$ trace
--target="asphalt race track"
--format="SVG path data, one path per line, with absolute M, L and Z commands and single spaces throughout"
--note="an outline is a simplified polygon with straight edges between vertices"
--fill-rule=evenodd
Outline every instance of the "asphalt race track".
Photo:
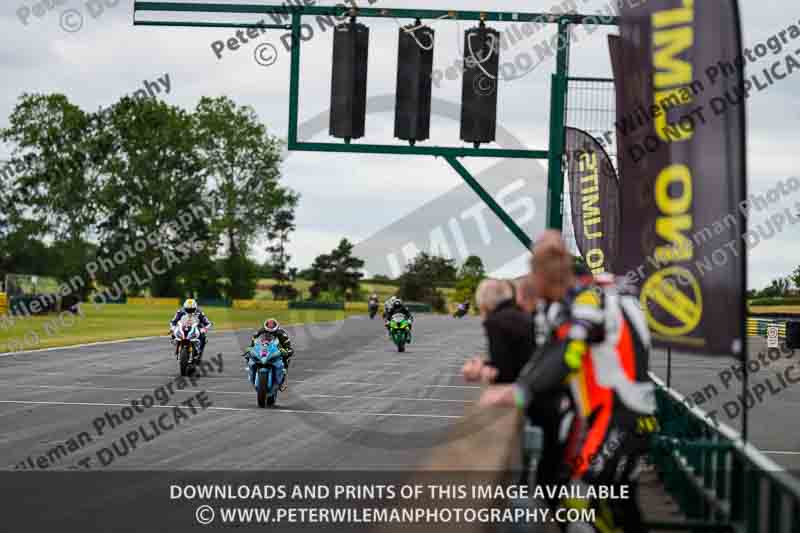
M 193 383 L 179 381 L 177 366 L 165 338 L 0 355 L 0 455 L 7 472 L 0 475 L 0 497 L 6 530 L 47 531 L 68 525 L 67 531 L 202 531 L 204 526 L 194 522 L 199 502 L 171 498 L 173 484 L 236 482 L 236 486 L 285 480 L 294 483 L 380 483 L 410 474 L 434 446 L 461 437 L 453 431 L 465 408 L 476 399 L 480 387 L 465 384 L 459 373 L 464 359 L 486 349 L 479 319 L 421 315 L 416 320 L 414 341 L 403 355 L 390 343 L 380 321 L 361 316 L 326 324 L 312 324 L 290 329 L 297 352 L 291 367 L 289 393 L 279 396 L 277 408 L 259 409 L 240 355 L 249 340 L 249 332 L 212 334 L 205 356 L 211 370 Z M 764 381 L 777 373 L 800 378 L 800 367 L 786 374 L 799 357 L 787 351 L 774 361 L 757 354 L 766 351 L 763 340 L 751 339 L 750 358 L 761 361 L 759 369 L 751 374 L 751 390 L 761 383 L 761 396 L 750 411 L 751 441 L 777 463 L 797 472 L 800 467 L 800 425 L 796 424 L 800 389 L 791 384 L 781 389 L 776 377 L 769 392 Z M 741 386 L 733 371 L 722 377 L 735 361 L 673 354 L 672 386 L 687 395 L 706 390 L 701 409 L 719 411 L 718 419 L 738 429 L 738 418 L 726 415 L 724 405 L 735 400 Z M 654 349 L 650 365 L 661 378 L 667 376 L 665 351 Z M 316 524 L 299 524 L 296 529 L 313 530 Z M 144 398 L 159 400 L 150 407 Z
M 313 324 L 289 329 L 298 351 L 290 369 L 289 392 L 280 394 L 277 409 L 258 409 L 254 392 L 245 379 L 242 353 L 249 332 L 212 334 L 205 356 L 213 363 L 221 352 L 224 367 L 169 395 L 168 407 L 204 392 L 210 404 L 173 427 L 125 454 L 106 452 L 104 465 L 93 459 L 91 468 L 135 470 L 343 469 L 409 469 L 419 462 L 429 448 L 452 438 L 452 428 L 466 406 L 477 397 L 480 388 L 463 382 L 459 371 L 465 358 L 485 350 L 482 327 L 476 317 L 459 320 L 444 316 L 422 315 L 416 320 L 414 343 L 401 355 L 389 341 L 379 321 L 360 316 L 329 324 Z M 177 365 L 164 338 L 17 354 L 0 356 L 0 458 L 8 469 L 31 457 L 33 461 L 82 432 L 89 432 L 93 441 L 45 462 L 45 470 L 82 467 L 76 462 L 116 443 L 127 433 L 157 418 L 168 406 L 147 409 L 112 429 L 107 422 L 98 436 L 94 420 L 119 411 L 177 378 Z M 800 383 L 783 387 L 775 376 L 749 411 L 751 442 L 779 464 L 800 472 Z M 673 352 L 672 386 L 682 393 L 704 401 L 697 405 L 707 411 L 717 410 L 717 419 L 739 430 L 740 417 L 732 404 L 741 392 L 741 383 L 731 369 L 734 359 L 699 357 Z M 766 351 L 764 339 L 750 338 L 749 358 L 759 361 L 759 370 L 750 374 L 750 389 L 795 364 L 799 368 L 788 376 L 800 376 L 800 354 L 783 353 L 776 362 L 757 355 Z M 664 350 L 653 350 L 651 369 L 664 380 L 666 376 L 666 358 Z
M 745 402 L 752 407 L 748 410 L 749 441 L 773 461 L 800 477 L 800 351 L 793 352 L 786 350 L 774 354 L 775 360 L 768 358 L 765 339 L 752 337 L 748 340 L 748 355 L 752 371 L 748 376 L 750 394 L 745 394 Z M 740 366 L 734 359 L 725 357 L 717 358 L 701 357 L 673 352 L 671 380 L 672 387 L 684 395 L 696 398 L 696 405 L 707 412 L 716 411 L 716 419 L 739 431 L 741 418 L 742 402 L 738 399 L 742 394 L 742 383 L 733 368 Z M 664 349 L 653 350 L 651 357 L 651 368 L 662 380 L 666 381 L 667 356 Z
M 212 371 L 180 391 L 175 386 L 166 405 L 143 409 L 112 429 L 113 415 L 179 377 L 177 365 L 165 338 L 0 356 L 0 458 L 8 469 L 43 455 L 85 431 L 93 440 L 80 442 L 78 450 L 56 453 L 42 463 L 47 470 L 80 467 L 133 470 L 345 469 L 407 469 L 417 464 L 431 446 L 444 442 L 466 405 L 476 398 L 480 388 L 465 384 L 459 373 L 464 359 L 484 349 L 483 330 L 476 318 L 457 320 L 450 317 L 422 315 L 414 324 L 414 342 L 401 355 L 387 337 L 380 320 L 359 316 L 337 322 L 288 328 L 297 350 L 289 374 L 289 392 L 279 395 L 277 408 L 259 409 L 253 389 L 246 380 L 242 354 L 249 332 L 211 334 L 204 358 L 212 362 L 222 352 L 222 372 Z M 182 407 L 189 417 L 173 422 L 163 419 L 166 429 L 146 443 L 140 437 L 135 449 L 127 450 L 118 441 L 131 431 L 150 422 L 192 396 L 197 412 Z M 204 392 L 210 407 L 200 409 L 198 395 Z M 106 419 L 101 436 L 95 426 L 97 417 Z M 111 448 L 100 461 L 97 456 L 101 448 Z M 77 463 L 85 457 L 91 457 L 91 463 Z M 114 442 L 122 452 L 112 451 Z

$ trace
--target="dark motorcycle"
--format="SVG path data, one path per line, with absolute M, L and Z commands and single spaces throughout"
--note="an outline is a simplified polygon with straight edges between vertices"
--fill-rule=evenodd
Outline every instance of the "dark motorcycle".
M 454 318 L 463 318 L 469 311 L 469 303 L 461 303 L 463 304 L 459 304 L 457 309 L 453 315 Z
M 368 310 L 370 319 L 374 319 L 378 311 L 378 303 L 371 300 L 368 304 Z

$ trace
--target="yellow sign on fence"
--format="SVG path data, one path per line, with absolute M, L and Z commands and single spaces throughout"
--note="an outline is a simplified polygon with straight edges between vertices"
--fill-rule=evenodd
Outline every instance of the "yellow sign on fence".
M 345 302 L 345 311 L 361 312 L 368 313 L 368 302 Z
M 180 300 L 176 298 L 167 298 L 145 297 L 131 297 L 127 298 L 127 304 L 138 305 L 167 306 L 174 307 L 180 306 Z
M 234 309 L 250 310 L 254 309 L 258 310 L 275 311 L 288 310 L 289 301 L 261 300 L 238 300 L 234 299 L 232 305 Z
M 7 312 L 8 308 L 8 301 L 6 293 L 0 293 L 0 314 L 4 314 Z
M 747 320 L 747 335 L 756 337 L 760 336 L 765 338 L 767 335 L 767 328 L 771 325 L 777 326 L 778 330 L 778 338 L 786 338 L 786 325 L 784 320 L 773 320 L 749 317 Z

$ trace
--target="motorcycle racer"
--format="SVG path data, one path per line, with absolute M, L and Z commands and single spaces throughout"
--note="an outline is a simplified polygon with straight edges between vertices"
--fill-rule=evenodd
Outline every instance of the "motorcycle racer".
M 368 302 L 368 311 L 370 319 L 373 319 L 376 314 L 377 314 L 379 306 L 379 300 L 377 294 L 374 293 L 369 296 Z
M 285 329 L 281 328 L 277 320 L 272 317 L 264 321 L 263 326 L 252 336 L 250 346 L 251 348 L 257 339 L 265 335 L 269 342 L 274 338 L 278 340 L 285 369 L 288 373 L 289 362 L 294 353 L 290 338 Z M 287 377 L 281 385 L 280 391 L 285 391 L 287 387 L 288 374 Z
M 183 317 L 190 316 L 197 319 L 200 332 L 200 358 L 203 355 L 207 340 L 207 332 L 212 328 L 212 323 L 208 318 L 198 307 L 197 303 L 194 299 L 190 298 L 184 301 L 183 307 L 178 309 L 174 317 L 170 322 L 170 339 L 174 341 L 174 329 Z
M 393 296 L 384 304 L 384 319 L 388 329 L 388 322 L 392 316 L 398 313 L 404 315 L 409 322 L 413 322 L 413 316 L 404 304 L 400 298 Z

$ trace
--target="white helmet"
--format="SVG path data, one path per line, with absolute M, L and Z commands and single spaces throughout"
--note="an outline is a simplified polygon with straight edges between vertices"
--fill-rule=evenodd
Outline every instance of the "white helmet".
M 185 301 L 183 305 L 183 309 L 186 313 L 191 314 L 193 314 L 197 312 L 197 302 L 193 299 L 190 298 L 186 300 Z

